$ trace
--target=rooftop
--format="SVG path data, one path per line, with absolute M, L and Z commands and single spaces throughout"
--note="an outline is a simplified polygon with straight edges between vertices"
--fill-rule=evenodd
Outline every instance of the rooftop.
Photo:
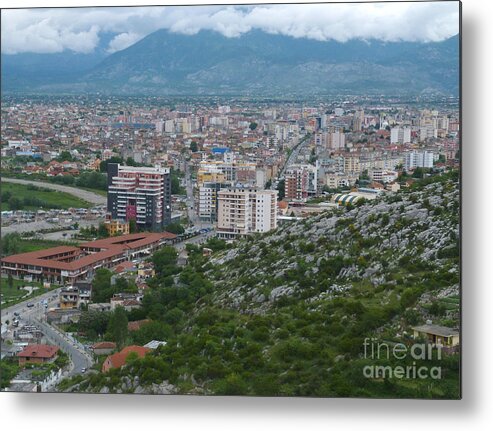
M 122 254 L 126 250 L 133 250 L 153 244 L 163 239 L 174 239 L 177 235 L 167 232 L 160 233 L 138 233 L 98 240 L 81 244 L 79 247 L 63 246 L 42 250 L 18 254 L 2 258 L 2 263 L 8 263 L 29 265 L 69 271 L 77 270 L 94 264 L 105 259 L 109 259 Z M 95 249 L 99 250 L 98 252 L 81 256 L 81 250 L 86 250 L 89 249 Z M 60 261 L 61 255 L 63 255 L 63 259 L 73 259 L 70 261 Z
M 58 352 L 59 348 L 55 346 L 40 344 L 33 344 L 25 347 L 23 351 L 18 354 L 19 357 L 28 357 L 26 358 L 35 357 L 48 359 L 51 358 Z
M 454 329 L 442 326 L 432 324 L 420 325 L 422 326 L 413 327 L 412 329 L 418 332 L 420 332 L 446 337 L 457 336 L 460 332 Z

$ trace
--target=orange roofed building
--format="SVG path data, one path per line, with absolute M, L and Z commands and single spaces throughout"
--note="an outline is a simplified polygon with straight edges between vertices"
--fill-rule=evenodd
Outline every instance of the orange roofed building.
M 151 349 L 141 346 L 133 345 L 124 348 L 119 352 L 113 354 L 107 357 L 104 362 L 102 366 L 102 371 L 103 373 L 107 372 L 111 369 L 115 368 L 119 368 L 125 365 L 126 360 L 129 354 L 135 352 L 139 358 L 143 358 Z
M 25 347 L 24 350 L 18 353 L 19 365 L 21 367 L 29 363 L 40 363 L 53 362 L 57 357 L 59 347 L 50 345 L 40 344 L 33 344 Z
M 1 271 L 5 274 L 10 274 L 15 277 L 30 276 L 37 280 L 65 283 L 63 282 L 73 283 L 87 278 L 88 273 L 101 267 L 112 268 L 126 261 L 131 260 L 137 257 L 150 255 L 162 246 L 171 242 L 175 239 L 177 235 L 167 232 L 160 233 L 137 233 L 98 240 L 81 244 L 77 247 L 71 246 L 64 246 L 13 255 L 2 258 L 1 265 Z

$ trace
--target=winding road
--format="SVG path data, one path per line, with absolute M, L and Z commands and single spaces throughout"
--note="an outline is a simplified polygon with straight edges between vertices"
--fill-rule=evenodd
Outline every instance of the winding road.
M 1 320 L 4 325 L 7 320 L 12 321 L 14 316 L 14 312 L 19 313 L 23 322 L 33 324 L 39 327 L 47 338 L 55 345 L 59 346 L 61 350 L 68 354 L 72 364 L 70 370 L 64 377 L 71 376 L 82 373 L 83 368 L 89 369 L 94 362 L 91 356 L 85 349 L 81 343 L 46 322 L 46 309 L 42 301 L 47 300 L 48 308 L 56 305 L 61 288 L 51 291 L 9 307 L 1 309 Z M 32 307 L 27 307 L 28 302 L 35 305 Z

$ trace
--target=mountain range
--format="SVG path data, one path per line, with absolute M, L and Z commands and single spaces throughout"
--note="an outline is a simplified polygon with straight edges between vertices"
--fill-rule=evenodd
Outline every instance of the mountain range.
M 391 95 L 403 94 L 438 93 L 457 96 L 459 84 L 459 39 L 458 35 L 441 42 L 392 42 L 352 40 L 347 42 L 323 41 L 271 34 L 256 29 L 236 38 L 228 38 L 216 32 L 203 30 L 193 36 L 158 30 L 125 49 L 111 54 L 101 48 L 90 54 L 80 54 L 69 51 L 56 54 L 30 54 L 2 55 L 2 90 L 6 93 L 95 93 L 129 95 L 235 95 L 258 96 L 333 94 L 354 94 L 358 93 Z

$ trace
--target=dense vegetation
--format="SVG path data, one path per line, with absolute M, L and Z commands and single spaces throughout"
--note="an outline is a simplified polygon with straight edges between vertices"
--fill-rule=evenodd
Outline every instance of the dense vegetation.
M 176 253 L 171 247 L 154 254 L 153 259 L 157 273 L 138 313 L 128 316 L 129 320 L 146 317 L 153 322 L 128 335 L 126 342 L 144 343 L 154 339 L 164 340 L 168 343 L 143 359 L 131 359 L 124 368 L 104 374 L 95 374 L 78 383 L 74 390 L 89 391 L 102 390 L 132 392 L 139 386 L 157 389 L 153 385 L 166 382 L 178 393 L 363 397 L 453 398 L 459 397 L 459 354 L 452 354 L 427 360 L 425 366 L 441 366 L 441 379 L 367 378 L 362 372 L 366 365 L 413 366 L 411 356 L 399 361 L 393 358 L 372 359 L 364 356 L 364 339 L 369 338 L 392 345 L 413 343 L 411 327 L 427 320 L 453 328 L 458 326 L 459 313 L 458 175 L 454 172 L 416 182 L 411 190 L 365 203 L 355 208 L 336 210 L 283 227 L 267 235 L 250 237 L 231 248 L 216 239 L 209 245 L 216 251 L 209 261 L 197 246 L 189 246 L 189 264 L 183 268 L 176 265 Z M 136 377 L 139 383 L 126 384 Z

